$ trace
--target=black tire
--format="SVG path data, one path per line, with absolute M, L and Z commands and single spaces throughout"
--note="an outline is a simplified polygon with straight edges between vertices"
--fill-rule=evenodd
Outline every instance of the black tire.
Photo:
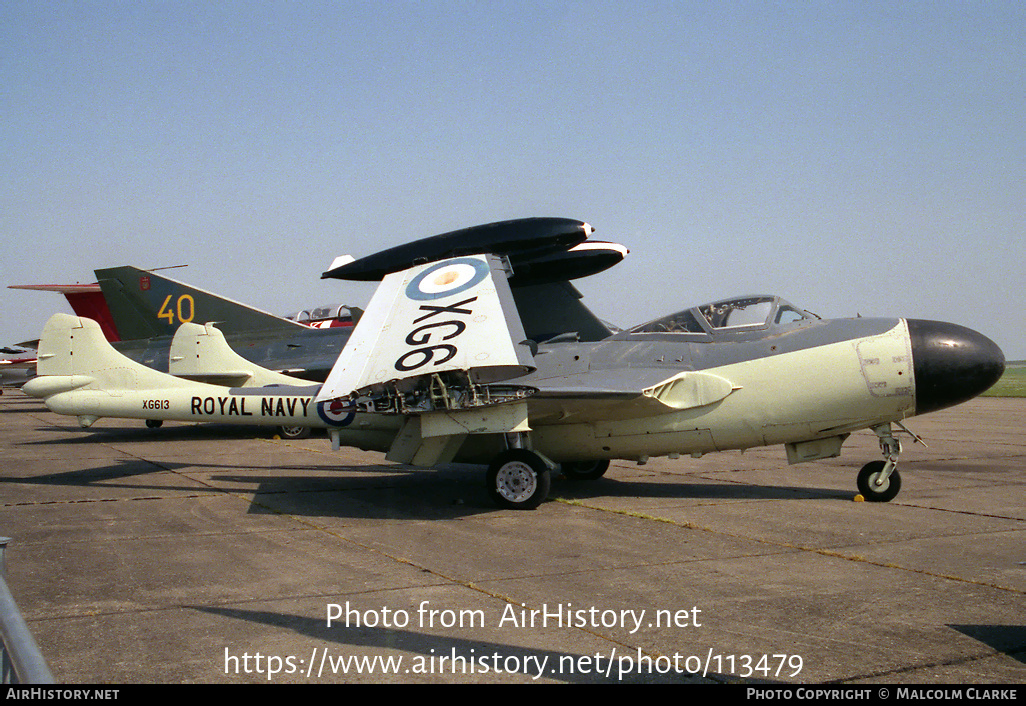
M 145 423 L 148 428 L 153 429 L 159 428 L 163 425 L 163 420 L 148 419 Z
M 281 426 L 278 430 L 280 436 L 285 439 L 296 440 L 309 438 L 311 435 L 311 428 L 304 426 Z
M 568 479 L 578 481 L 591 480 L 595 480 L 602 477 L 606 472 L 610 465 L 610 460 L 598 460 L 596 461 L 572 462 L 560 464 L 560 470 L 562 475 Z
M 490 495 L 500 507 L 526 510 L 535 509 L 547 498 L 551 483 L 551 475 L 548 465 L 536 454 L 526 449 L 510 449 L 498 455 L 489 467 L 486 476 L 487 487 Z
M 874 461 L 865 465 L 860 471 L 857 478 L 857 486 L 860 493 L 867 502 L 888 502 L 898 495 L 901 488 L 901 479 L 899 474 L 896 470 L 891 473 L 886 483 L 881 487 L 876 485 L 874 481 L 882 471 L 885 465 L 884 461 Z

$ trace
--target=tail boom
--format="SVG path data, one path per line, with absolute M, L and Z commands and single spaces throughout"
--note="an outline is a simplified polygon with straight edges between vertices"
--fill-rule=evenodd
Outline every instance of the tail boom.
M 103 417 L 156 420 L 169 420 L 277 426 L 302 426 L 339 429 L 352 425 L 357 415 L 336 401 L 314 402 L 320 385 L 297 386 L 275 385 L 263 387 L 233 388 L 181 379 L 146 367 L 122 356 L 106 341 L 98 324 L 91 320 L 57 313 L 46 323 L 39 347 L 39 376 L 26 385 L 25 393 L 45 400 L 47 407 L 56 413 L 78 417 L 84 427 Z M 376 416 L 371 423 L 358 426 L 396 425 Z

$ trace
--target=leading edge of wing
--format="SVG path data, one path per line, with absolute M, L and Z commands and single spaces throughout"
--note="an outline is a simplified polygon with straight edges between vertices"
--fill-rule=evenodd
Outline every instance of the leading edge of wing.
M 579 421 L 600 421 L 639 416 L 653 416 L 712 405 L 724 399 L 734 391 L 740 388 L 721 376 L 701 371 L 685 371 L 667 377 L 666 369 L 634 369 L 620 370 L 598 370 L 545 380 L 526 380 L 538 390 L 530 399 L 531 420 L 552 419 Z

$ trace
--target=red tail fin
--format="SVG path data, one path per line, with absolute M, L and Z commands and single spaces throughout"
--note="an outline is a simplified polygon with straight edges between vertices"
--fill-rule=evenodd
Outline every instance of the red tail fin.
M 104 335 L 109 342 L 116 342 L 121 340 L 106 302 L 98 284 L 59 285 L 13 285 L 8 288 L 41 291 L 49 291 L 63 293 L 76 315 L 95 320 L 99 323 Z

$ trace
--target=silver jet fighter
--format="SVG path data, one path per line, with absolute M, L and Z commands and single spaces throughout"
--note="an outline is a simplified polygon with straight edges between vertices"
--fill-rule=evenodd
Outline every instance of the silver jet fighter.
M 696 307 L 596 340 L 584 340 L 570 331 L 540 339 L 525 332 L 521 301 L 510 292 L 511 260 L 488 254 L 463 254 L 386 273 L 324 385 L 225 388 L 172 377 L 134 364 L 116 354 L 89 320 L 57 315 L 48 324 L 40 344 L 39 377 L 24 388 L 56 412 L 78 416 L 84 426 L 104 416 L 326 427 L 334 443 L 384 451 L 391 461 L 428 466 L 454 461 L 486 463 L 488 492 L 502 507 L 532 509 L 546 498 L 553 470 L 573 479 L 599 478 L 613 458 L 643 461 L 652 456 L 694 454 L 784 443 L 791 464 L 838 455 L 849 433 L 870 428 L 879 436 L 883 457 L 864 466 L 856 483 L 867 501 L 888 501 L 901 489 L 895 468 L 901 447 L 894 430 L 907 418 L 963 402 L 986 390 L 1004 371 L 1004 356 L 992 340 L 954 324 L 898 318 L 823 320 L 773 295 L 742 296 Z M 240 366 L 225 353 L 197 367 Z

